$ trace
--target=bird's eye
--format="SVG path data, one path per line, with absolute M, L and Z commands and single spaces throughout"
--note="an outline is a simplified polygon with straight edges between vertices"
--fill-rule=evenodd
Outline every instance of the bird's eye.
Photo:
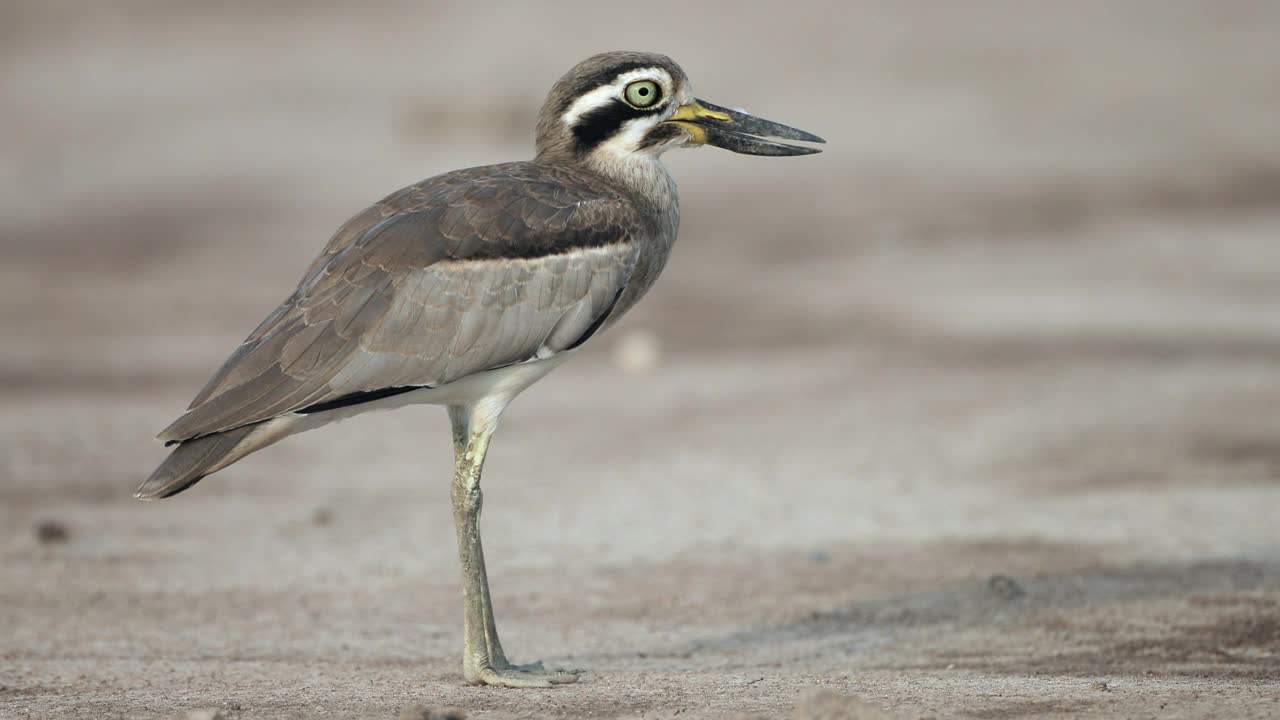
M 640 80 L 628 84 L 624 91 L 624 98 L 631 105 L 637 108 L 647 108 L 652 106 L 661 98 L 661 90 L 658 84 L 651 80 Z

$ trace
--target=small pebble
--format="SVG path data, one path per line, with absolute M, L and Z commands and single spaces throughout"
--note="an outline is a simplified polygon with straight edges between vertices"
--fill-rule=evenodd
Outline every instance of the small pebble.
M 35 529 L 36 538 L 42 544 L 54 544 L 66 542 L 69 538 L 69 531 L 66 526 L 56 521 L 47 520 L 38 523 Z
M 997 574 L 991 576 L 987 582 L 988 588 L 992 593 L 1001 598 L 1006 600 L 1010 600 L 1024 596 L 1026 592 L 1018 583 L 1008 576 L 1003 574 Z

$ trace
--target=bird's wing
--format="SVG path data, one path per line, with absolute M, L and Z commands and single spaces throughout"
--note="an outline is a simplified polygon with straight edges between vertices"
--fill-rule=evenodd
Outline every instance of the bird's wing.
M 352 395 L 409 386 L 437 386 L 477 372 L 563 351 L 581 342 L 602 324 L 629 280 L 638 256 L 636 235 L 643 231 L 632 210 L 616 196 L 507 174 L 470 181 L 444 176 L 394 195 L 352 219 L 336 235 L 291 296 L 259 325 L 196 397 L 187 412 L 158 436 L 171 443 L 230 429 Z

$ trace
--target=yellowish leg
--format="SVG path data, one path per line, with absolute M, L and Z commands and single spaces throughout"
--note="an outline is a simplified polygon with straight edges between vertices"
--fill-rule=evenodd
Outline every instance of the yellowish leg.
M 496 629 L 478 529 L 478 518 L 483 502 L 483 494 L 479 487 L 479 479 L 485 453 L 482 449 L 474 468 L 475 478 L 473 483 L 467 475 L 462 487 L 474 486 L 475 490 L 475 556 L 478 560 L 478 568 L 481 579 L 480 592 L 486 648 L 490 665 L 499 668 L 510 666 L 501 645 Z M 458 474 L 455 475 L 454 494 L 455 520 L 457 523 L 458 493 L 458 479 L 463 471 L 471 435 L 470 415 L 467 408 L 450 405 L 449 410 L 453 433 L 453 444 Z M 462 554 L 462 525 L 458 525 L 460 549 Z M 465 557 L 462 561 L 465 582 L 468 571 Z M 483 441 L 487 449 L 488 436 Z
M 516 687 L 541 687 L 574 682 L 579 678 L 576 673 L 544 670 L 539 662 L 526 666 L 515 666 L 508 661 L 501 647 L 494 620 L 479 530 L 479 519 L 483 501 L 480 485 L 482 467 L 495 423 L 476 416 L 470 408 L 451 406 L 449 412 L 453 427 L 455 471 L 451 492 L 462 574 L 464 598 L 464 678 L 468 683 Z

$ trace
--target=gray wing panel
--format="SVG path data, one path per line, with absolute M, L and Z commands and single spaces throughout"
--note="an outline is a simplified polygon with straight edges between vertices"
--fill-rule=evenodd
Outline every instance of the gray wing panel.
M 353 248 L 339 255 L 276 312 L 271 327 L 261 328 L 231 357 L 191 409 L 160 435 L 163 440 L 178 440 L 223 431 L 354 393 L 411 385 L 441 385 L 474 373 L 567 349 L 607 313 L 635 267 L 637 249 L 629 241 L 610 245 L 572 250 L 559 255 L 501 260 L 444 260 L 422 267 L 388 267 L 373 254 Z

